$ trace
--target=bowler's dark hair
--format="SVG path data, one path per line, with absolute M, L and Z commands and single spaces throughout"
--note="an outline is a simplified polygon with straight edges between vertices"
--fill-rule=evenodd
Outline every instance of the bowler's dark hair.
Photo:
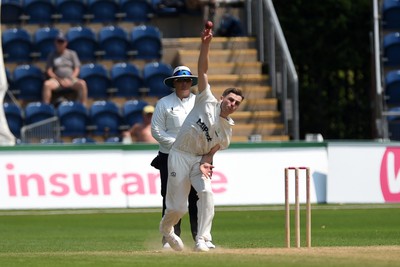
M 222 95 L 224 97 L 231 93 L 235 94 L 242 97 L 242 100 L 244 100 L 244 97 L 241 89 L 232 87 L 230 88 L 225 89 Z

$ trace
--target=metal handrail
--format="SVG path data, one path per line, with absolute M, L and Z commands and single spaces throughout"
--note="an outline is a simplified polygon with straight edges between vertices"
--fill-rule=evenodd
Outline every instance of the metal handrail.
M 299 140 L 299 115 L 298 76 L 285 38 L 278 18 L 273 4 L 271 0 L 247 0 L 247 16 L 252 16 L 247 21 L 249 34 L 257 37 L 258 42 L 259 60 L 263 63 L 268 63 L 270 82 L 273 92 L 273 96 L 278 98 L 281 104 L 280 109 L 282 113 L 282 119 L 284 123 L 286 133 L 294 140 Z

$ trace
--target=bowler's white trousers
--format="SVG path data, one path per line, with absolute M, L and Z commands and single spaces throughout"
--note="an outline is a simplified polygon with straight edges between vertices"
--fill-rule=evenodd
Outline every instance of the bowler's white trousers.
M 174 232 L 174 226 L 183 216 L 188 210 L 188 196 L 192 185 L 197 192 L 199 199 L 197 203 L 198 211 L 198 230 L 196 240 L 212 241 L 211 232 L 212 222 L 214 215 L 214 206 L 213 195 L 211 185 L 211 180 L 203 175 L 199 168 L 202 156 L 198 156 L 171 148 L 168 159 L 168 169 L 169 173 L 167 185 L 166 204 L 166 211 L 160 223 L 160 231 L 164 236 L 168 236 Z

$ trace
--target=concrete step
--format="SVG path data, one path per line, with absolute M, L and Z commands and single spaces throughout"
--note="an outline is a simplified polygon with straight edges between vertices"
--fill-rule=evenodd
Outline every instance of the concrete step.
M 245 123 L 235 124 L 233 127 L 233 135 L 236 136 L 241 136 L 262 135 L 269 135 L 267 136 L 276 135 L 284 135 L 284 128 L 283 124 L 279 123 L 270 123 L 266 122 L 268 123 Z
M 253 99 L 268 98 L 272 97 L 272 88 L 269 86 L 251 86 L 247 84 L 242 85 L 240 88 L 243 92 L 245 99 Z M 225 86 L 217 86 L 211 85 L 211 89 L 218 100 L 220 96 L 221 96 L 223 92 L 227 87 Z
M 227 49 L 225 50 L 210 50 L 209 57 L 210 55 L 210 62 L 258 62 L 258 53 L 256 49 Z M 192 63 L 197 63 L 199 54 L 199 50 L 178 50 L 178 61 L 186 65 Z
M 256 38 L 252 37 L 213 37 L 211 45 L 211 50 L 222 49 L 256 49 Z M 189 50 L 196 50 L 200 49 L 200 38 L 196 37 L 197 38 L 167 38 L 163 39 L 163 47 L 173 47 L 181 49 L 183 48 Z
M 267 86 L 268 80 L 269 79 L 268 75 L 254 74 L 245 74 L 241 75 L 235 74 L 209 74 L 208 77 L 210 85 L 219 87 L 222 86 L 228 87 L 257 86 Z
M 262 74 L 262 63 L 260 62 L 210 62 L 208 70 L 208 73 L 217 74 Z M 189 63 L 185 65 L 188 67 L 192 70 L 193 74 L 197 72 L 197 62 L 187 62 Z
M 281 118 L 281 114 L 279 111 L 267 110 L 263 110 L 261 111 L 237 111 L 233 114 L 231 116 L 232 118 L 235 122 L 235 124 L 244 123 L 261 123 L 270 122 L 279 123 Z

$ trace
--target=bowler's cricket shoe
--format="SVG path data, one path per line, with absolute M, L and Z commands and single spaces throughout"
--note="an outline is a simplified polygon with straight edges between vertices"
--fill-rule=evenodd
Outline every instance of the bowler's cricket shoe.
M 209 248 L 204 240 L 201 239 L 197 241 L 195 246 L 194 251 L 201 252 L 205 252 L 209 251 Z
M 216 247 L 211 241 L 207 241 L 205 242 L 207 247 L 210 249 L 215 249 Z
M 165 237 L 166 241 L 167 241 L 170 246 L 170 247 L 176 251 L 182 251 L 184 247 L 184 245 L 180 237 L 178 236 L 174 233 L 171 234 Z

